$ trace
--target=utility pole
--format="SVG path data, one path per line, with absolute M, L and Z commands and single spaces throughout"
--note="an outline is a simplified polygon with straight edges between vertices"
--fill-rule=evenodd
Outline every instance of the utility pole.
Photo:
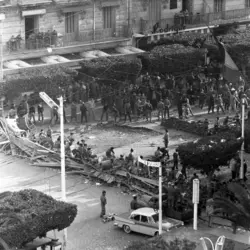
M 5 19 L 5 15 L 4 13 L 0 13 L 0 84 L 2 85 L 4 84 L 3 69 L 3 22 Z M 2 96 L 0 101 L 1 101 L 2 116 L 4 117 L 4 100 L 5 100 L 4 96 Z
M 65 167 L 65 154 L 64 135 L 64 124 L 63 105 L 63 96 L 59 97 L 60 106 L 59 107 L 60 121 L 60 125 L 61 143 L 61 185 L 62 199 L 65 203 L 66 201 L 66 186 Z M 66 250 L 67 236 L 67 231 L 66 227 L 63 231 L 63 250 Z
M 241 136 L 243 140 L 241 148 L 241 162 L 240 175 L 240 179 L 243 179 L 244 177 L 244 139 L 245 123 L 245 96 L 243 96 L 242 99 L 242 121 Z

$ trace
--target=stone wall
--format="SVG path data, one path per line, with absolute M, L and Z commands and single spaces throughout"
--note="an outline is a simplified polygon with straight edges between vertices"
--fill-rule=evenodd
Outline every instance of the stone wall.
M 63 8 L 67 8 L 69 6 L 64 6 L 52 4 L 37 7 L 39 9 L 46 9 L 46 14 L 37 16 L 38 22 L 39 31 L 44 32 L 55 29 L 58 33 L 65 34 L 65 17 L 63 12 Z M 3 23 L 3 40 L 4 46 L 9 41 L 12 35 L 14 36 L 21 35 L 23 39 L 25 36 L 25 19 L 22 15 L 22 9 L 17 6 L 16 0 L 13 0 L 13 7 L 7 8 L 5 12 L 6 18 Z M 94 28 L 93 19 L 94 16 L 93 11 L 93 5 L 90 0 L 90 3 L 80 7 L 79 9 L 79 13 L 77 13 L 79 25 L 79 33 L 83 32 L 87 34 L 89 32 L 93 32 L 93 26 Z M 128 24 L 128 10 L 126 1 L 118 1 L 119 5 L 115 6 L 116 10 L 116 28 L 120 29 Z M 97 1 L 95 12 L 95 24 L 96 30 L 103 30 L 103 9 L 101 5 L 101 1 Z M 35 9 L 36 7 L 30 7 L 30 9 Z
M 149 20 L 149 8 L 148 1 L 144 0 L 132 0 L 131 16 L 132 22 L 133 31 L 137 33 L 141 31 L 141 25 L 140 21 L 141 19 L 145 20 Z M 177 0 L 177 8 L 175 9 L 170 9 L 170 1 L 162 0 L 161 3 L 161 15 L 160 19 L 170 19 L 166 21 L 169 25 L 173 25 L 174 21 L 173 16 L 177 13 L 179 13 L 182 9 L 182 1 Z M 152 23 L 156 23 L 154 19 Z

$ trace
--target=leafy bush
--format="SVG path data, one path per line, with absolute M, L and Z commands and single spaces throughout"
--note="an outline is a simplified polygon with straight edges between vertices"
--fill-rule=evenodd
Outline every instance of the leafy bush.
M 11 247 L 20 247 L 38 237 L 42 237 L 46 236 L 46 233 L 54 229 L 61 230 L 70 226 L 70 225 L 74 220 L 77 214 L 77 209 L 76 205 L 59 201 L 57 201 L 50 196 L 38 191 L 30 189 L 28 189 L 17 192 L 10 193 L 0 204 L 0 211 L 7 216 L 0 217 L 0 237 Z M 20 220 L 14 219 L 13 221 L 13 215 L 9 216 L 11 212 L 17 216 Z M 11 223 L 7 222 L 11 219 Z
M 181 240 L 176 238 L 174 241 L 167 242 L 160 236 L 158 237 L 153 238 L 155 239 L 148 240 L 143 242 L 139 241 L 131 243 L 131 245 L 125 249 L 130 250 L 153 250 L 157 249 L 162 250 L 192 250 L 196 249 L 196 243 L 190 241 L 186 239 Z
M 119 56 L 121 57 L 103 57 L 86 61 L 82 61 L 81 64 L 81 68 L 80 72 L 86 74 L 95 78 L 100 81 L 98 82 L 103 81 L 104 84 L 107 83 L 111 84 L 112 83 L 111 79 L 114 80 L 122 82 L 128 79 L 131 80 L 136 79 L 141 70 L 141 63 L 140 59 L 137 58 L 131 59 L 124 57 Z
M 207 174 L 212 172 L 220 166 L 226 165 L 227 163 L 236 153 L 241 148 L 242 140 L 229 132 L 230 133 L 218 134 L 212 136 L 208 136 L 195 141 L 194 142 L 190 142 L 184 145 L 179 145 L 178 150 L 181 162 L 185 166 L 203 170 Z
M 40 67 L 29 69 L 30 68 L 24 69 L 18 74 L 10 75 L 6 75 L 6 81 L 4 85 L 0 89 L 0 96 L 3 95 L 7 97 L 10 101 L 21 94 L 19 93 L 32 91 L 37 92 L 44 91 L 52 97 L 59 93 L 59 87 L 64 88 L 73 82 L 74 78 L 77 74 L 76 70 L 56 65 L 48 67 Z
M 164 73 L 172 73 L 174 74 L 180 72 L 184 72 L 195 69 L 204 59 L 204 53 L 201 49 L 197 49 L 192 47 L 186 47 L 182 45 L 178 44 L 174 44 L 172 45 L 165 45 L 157 46 L 150 52 L 142 55 L 141 57 L 143 66 L 145 70 L 150 71 Z
M 139 40 L 139 45 L 140 48 L 149 51 L 147 50 L 151 50 L 155 47 L 161 45 L 165 45 L 180 44 L 186 46 L 191 46 L 196 48 L 202 46 L 205 41 L 208 37 L 209 39 L 211 35 L 207 34 L 195 33 L 188 33 L 182 32 L 184 33 L 173 34 L 175 35 L 165 37 L 160 39 L 160 40 L 155 43 L 149 43 L 151 44 L 145 43 L 146 44 L 140 43 L 141 40 Z
M 164 120 L 162 124 L 164 126 L 167 128 L 174 128 L 174 129 L 183 131 L 189 133 L 196 134 L 202 136 L 206 133 L 204 122 L 198 122 L 194 121 L 190 122 L 173 117 L 170 118 L 165 120 Z

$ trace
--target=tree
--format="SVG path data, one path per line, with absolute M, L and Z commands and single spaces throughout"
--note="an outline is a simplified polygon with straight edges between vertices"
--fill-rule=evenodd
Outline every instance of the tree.
M 204 61 L 204 52 L 200 49 L 194 48 L 190 46 L 186 47 L 180 44 L 174 44 L 170 45 L 165 45 L 157 46 L 152 50 L 148 53 L 142 55 L 141 58 L 143 66 L 145 70 L 150 71 L 164 73 L 173 73 L 173 74 L 186 72 L 192 70 L 196 69 L 199 64 Z
M 180 158 L 181 162 L 184 167 L 191 167 L 195 169 L 202 170 L 208 175 L 211 176 L 214 172 L 217 169 L 221 166 L 225 166 L 228 162 L 237 152 L 241 148 L 242 140 L 241 138 L 237 138 L 234 134 L 228 133 L 224 133 L 222 134 L 217 134 L 213 136 L 207 136 L 196 141 L 187 143 L 188 144 L 181 145 L 177 148 Z
M 5 243 L 11 247 L 15 247 L 19 248 L 25 244 L 33 240 L 38 237 L 45 237 L 47 232 L 54 230 L 61 230 L 70 226 L 70 225 L 75 219 L 77 212 L 77 206 L 72 204 L 59 201 L 57 201 L 50 196 L 44 194 L 38 191 L 30 189 L 26 189 L 18 192 L 9 192 L 0 196 L 0 237 Z
M 244 229 L 249 231 L 250 227 L 250 202 L 249 195 L 246 189 L 241 186 L 240 184 L 236 183 L 231 183 L 228 185 L 228 189 L 231 195 L 231 197 L 225 197 L 225 195 L 221 196 L 216 196 L 215 194 L 214 201 L 214 205 L 217 209 L 214 210 L 214 213 L 222 218 L 226 219 L 232 222 L 233 224 L 234 233 L 236 233 L 237 226 L 243 227 Z M 228 215 L 229 216 L 223 216 L 224 213 Z
M 56 96 L 60 92 L 59 88 L 65 88 L 74 81 L 74 77 L 77 75 L 77 71 L 73 70 L 73 69 L 57 65 L 52 65 L 49 67 L 44 67 L 30 68 L 24 69 L 18 74 L 6 75 L 5 84 L 0 86 L 0 96 L 5 96 L 10 100 L 14 99 L 19 96 L 23 92 L 36 92 L 45 91 L 48 95 L 52 97 Z

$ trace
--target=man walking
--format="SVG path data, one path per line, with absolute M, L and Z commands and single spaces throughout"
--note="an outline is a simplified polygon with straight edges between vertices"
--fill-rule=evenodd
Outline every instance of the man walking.
M 87 108 L 84 103 L 85 102 L 81 102 L 80 108 L 81 116 L 81 123 L 83 123 L 83 117 L 85 117 L 85 122 L 87 123 L 88 122 L 87 115 Z
M 106 191 L 104 191 L 106 190 L 102 191 L 102 194 L 100 198 L 101 204 L 101 211 L 100 218 L 103 218 L 104 215 L 105 217 L 106 213 L 106 208 L 107 202 L 106 195 Z

